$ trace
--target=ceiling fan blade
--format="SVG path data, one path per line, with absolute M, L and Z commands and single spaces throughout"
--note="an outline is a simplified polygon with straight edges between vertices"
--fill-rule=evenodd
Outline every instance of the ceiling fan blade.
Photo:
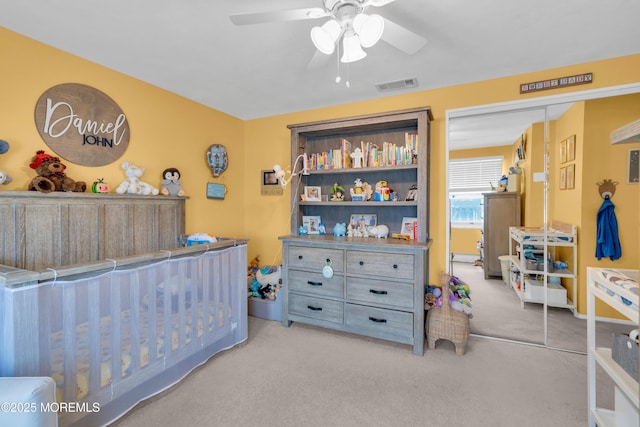
M 331 58 L 335 56 L 335 54 L 329 55 L 323 53 L 318 50 L 316 50 L 313 56 L 307 65 L 307 69 L 311 70 L 320 68 L 324 66 L 328 63 Z
M 230 20 L 236 25 L 248 25 L 272 22 L 280 22 L 296 20 L 315 19 L 331 15 L 322 8 L 305 8 L 303 9 L 298 9 L 250 13 L 242 13 L 230 15 Z
M 381 38 L 386 42 L 395 47 L 410 55 L 414 54 L 422 48 L 426 44 L 427 40 L 423 37 L 383 17 L 384 21 L 384 31 Z
M 370 0 L 367 2 L 367 6 L 380 7 L 384 6 L 387 4 L 394 2 L 396 0 Z

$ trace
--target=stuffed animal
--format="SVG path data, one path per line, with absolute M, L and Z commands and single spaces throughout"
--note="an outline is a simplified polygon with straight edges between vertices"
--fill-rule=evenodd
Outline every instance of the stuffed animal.
M 82 181 L 76 181 L 65 174 L 66 165 L 61 162 L 59 158 L 45 153 L 43 150 L 38 150 L 32 159 L 29 166 L 36 171 L 37 175 L 28 185 L 28 190 L 33 191 L 39 191 L 45 193 L 56 191 L 79 192 L 84 192 L 87 187 L 86 183 Z
M 162 189 L 161 189 L 160 193 L 164 195 L 179 196 L 185 196 L 185 193 L 182 188 L 179 180 L 181 176 L 181 174 L 178 169 L 174 168 L 168 168 L 163 171 Z
M 249 260 L 247 275 L 249 277 L 255 277 L 256 274 L 259 269 L 259 256 L 255 256 L 250 262 Z
M 268 266 L 259 268 L 249 287 L 250 291 L 250 296 L 265 299 L 275 300 L 282 283 L 281 276 L 281 266 Z
M 334 227 L 334 236 L 345 236 L 346 234 L 347 229 L 346 227 L 346 223 L 336 223 L 336 225 Z
M 127 178 L 115 189 L 118 194 L 130 194 L 151 195 L 155 195 L 159 194 L 159 190 L 151 185 L 140 180 L 140 179 L 144 172 L 144 169 L 138 166 L 131 164 L 125 160 L 121 166 L 124 171 Z
M 5 172 L 1 170 L 0 171 L 0 184 L 4 185 L 8 184 L 12 181 L 12 177 Z M 3 154 L 7 152 L 9 148 L 9 143 L 3 140 L 0 140 L 0 154 Z

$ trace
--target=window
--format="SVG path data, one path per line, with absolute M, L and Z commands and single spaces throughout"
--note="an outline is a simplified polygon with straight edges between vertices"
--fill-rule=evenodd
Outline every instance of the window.
M 503 156 L 467 159 L 451 160 L 449 164 L 449 178 L 451 221 L 452 227 L 461 228 L 482 228 L 483 210 L 482 204 L 483 198 L 482 193 L 490 191 L 495 186 L 502 175 L 502 166 Z

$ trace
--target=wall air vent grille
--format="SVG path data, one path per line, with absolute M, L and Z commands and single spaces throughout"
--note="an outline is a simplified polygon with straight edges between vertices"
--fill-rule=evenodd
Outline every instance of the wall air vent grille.
M 377 90 L 381 92 L 385 92 L 390 91 L 411 88 L 418 86 L 417 78 L 409 78 L 411 79 L 406 79 L 390 82 L 378 84 L 376 86 Z

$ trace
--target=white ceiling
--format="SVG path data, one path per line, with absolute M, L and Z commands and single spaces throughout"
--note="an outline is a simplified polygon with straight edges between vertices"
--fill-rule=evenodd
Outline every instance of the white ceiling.
M 240 26 L 232 25 L 229 14 L 315 7 L 322 7 L 322 0 L 193 0 L 173 1 L 151 0 L 0 0 L 0 25 L 39 41 L 165 89 L 241 119 L 251 119 L 410 92 L 437 88 L 603 59 L 640 53 L 640 0 L 537 0 L 533 2 L 506 0 L 398 0 L 374 10 L 386 18 L 428 39 L 428 43 L 414 55 L 408 55 L 383 41 L 368 49 L 366 59 L 348 65 L 342 64 L 338 73 L 335 54 L 318 63 L 309 33 L 313 26 L 322 24 L 327 18 Z M 378 92 L 374 85 L 409 78 L 417 78 L 419 84 L 416 88 L 384 93 Z M 343 84 L 334 82 L 339 73 Z

